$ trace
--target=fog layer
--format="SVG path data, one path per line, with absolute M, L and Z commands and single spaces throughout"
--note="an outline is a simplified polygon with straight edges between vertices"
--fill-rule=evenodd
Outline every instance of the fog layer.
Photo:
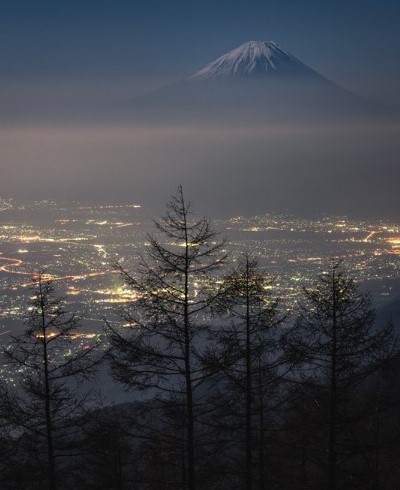
M 290 124 L 231 126 L 151 126 L 106 124 L 56 125 L 18 125 L 0 128 L 1 168 L 0 196 L 26 200 L 34 198 L 74 199 L 83 201 L 138 202 L 151 212 L 159 213 L 165 201 L 179 184 L 183 184 L 187 194 L 200 210 L 213 216 L 261 213 L 271 211 L 288 211 L 298 215 L 313 215 L 324 213 L 400 218 L 400 195 L 398 191 L 400 168 L 398 161 L 400 146 L 400 127 L 393 123 L 381 123 L 320 125 Z

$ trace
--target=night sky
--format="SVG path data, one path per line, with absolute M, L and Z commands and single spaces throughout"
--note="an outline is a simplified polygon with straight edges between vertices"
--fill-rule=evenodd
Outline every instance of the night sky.
M 134 2 L 130 0 L 122 1 L 38 1 L 4 0 L 2 4 L 0 23 L 1 61 L 0 74 L 3 82 L 39 83 L 72 82 L 79 84 L 128 80 L 134 86 L 144 81 L 161 81 L 185 76 L 220 54 L 250 39 L 274 40 L 308 64 L 329 77 L 349 87 L 386 99 L 388 87 L 398 97 L 395 87 L 400 81 L 399 49 L 400 45 L 400 4 L 396 1 L 349 1 L 329 2 L 307 1 L 264 2 L 206 1 L 199 2 L 169 1 Z
M 204 1 L 200 2 L 168 1 L 43 1 L 2 0 L 0 20 L 0 149 L 2 177 L 0 195 L 21 198 L 53 197 L 96 200 L 140 200 L 151 194 L 157 207 L 182 183 L 192 192 L 199 207 L 203 204 L 199 186 L 211 180 L 205 174 L 218 166 L 210 188 L 209 211 L 230 213 L 229 203 L 241 187 L 240 179 L 230 182 L 227 176 L 233 168 L 237 176 L 248 174 L 243 165 L 265 179 L 265 187 L 260 186 L 258 177 L 247 183 L 253 195 L 262 192 L 270 197 L 248 200 L 245 196 L 235 203 L 247 213 L 265 211 L 271 207 L 302 213 L 330 212 L 369 213 L 400 216 L 394 178 L 398 178 L 398 127 L 381 127 L 374 130 L 340 128 L 325 144 L 325 136 L 308 128 L 277 128 L 266 135 L 245 128 L 239 136 L 221 128 L 216 132 L 193 128 L 130 128 L 103 115 L 101 120 L 82 121 L 80 110 L 122 103 L 131 97 L 187 76 L 218 56 L 248 40 L 273 40 L 326 77 L 357 93 L 382 101 L 389 105 L 400 105 L 400 28 L 400 5 L 398 1 L 341 1 L 335 2 L 301 1 L 270 2 Z M 334 194 L 318 191 L 319 199 L 313 203 L 302 197 L 303 191 L 322 187 L 333 179 L 340 182 L 340 205 Z M 374 194 L 375 205 L 370 207 L 371 199 L 363 200 L 368 193 Z

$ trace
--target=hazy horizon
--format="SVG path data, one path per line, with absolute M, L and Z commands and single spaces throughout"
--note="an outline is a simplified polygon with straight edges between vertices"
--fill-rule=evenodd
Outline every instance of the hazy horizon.
M 237 111 L 229 120 L 187 121 L 168 116 L 167 121 L 121 117 L 120 109 L 137 96 L 185 78 L 225 52 L 251 39 L 275 41 L 310 67 L 347 90 L 380 102 L 389 107 L 400 107 L 400 66 L 395 62 L 400 44 L 398 28 L 400 9 L 394 2 L 365 2 L 362 9 L 353 1 L 324 6 L 314 1 L 264 4 L 256 1 L 246 7 L 239 3 L 223 2 L 217 6 L 208 1 L 194 7 L 175 0 L 167 6 L 157 0 L 134 8 L 130 2 L 121 0 L 118 9 L 104 2 L 43 2 L 35 7 L 25 0 L 6 3 L 0 25 L 2 34 L 4 58 L 0 73 L 0 123 L 1 171 L 0 196 L 21 199 L 49 199 L 112 202 L 138 201 L 156 215 L 180 183 L 199 211 L 212 215 L 249 215 L 271 211 L 284 211 L 298 215 L 336 214 L 400 219 L 400 199 L 397 186 L 400 176 L 398 161 L 400 124 L 391 118 L 334 121 L 300 118 L 296 121 L 271 117 L 267 122 L 253 117 L 251 111 L 241 121 Z

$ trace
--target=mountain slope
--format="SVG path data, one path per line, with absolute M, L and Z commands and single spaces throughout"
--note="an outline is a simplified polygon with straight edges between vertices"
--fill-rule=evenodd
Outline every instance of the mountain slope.
M 250 41 L 216 59 L 194 74 L 187 78 L 187 82 L 203 82 L 209 80 L 254 78 L 272 77 L 270 76 L 291 77 L 311 79 L 322 81 L 323 77 L 277 45 L 274 41 Z
M 141 119 L 172 121 L 209 121 L 266 122 L 341 121 L 345 119 L 355 119 L 375 118 L 382 110 L 379 105 L 352 93 L 321 75 L 306 65 L 272 41 L 249 41 L 216 59 L 185 79 L 166 87 L 149 93 L 134 101 L 134 110 Z

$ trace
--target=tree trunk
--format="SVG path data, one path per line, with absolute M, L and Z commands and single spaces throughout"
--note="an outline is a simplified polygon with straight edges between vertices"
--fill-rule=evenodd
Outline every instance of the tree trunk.
M 186 397 L 187 423 L 187 437 L 188 471 L 188 490 L 196 490 L 195 467 L 194 440 L 194 428 L 193 405 L 193 391 L 191 375 L 191 358 L 190 354 L 191 345 L 190 332 L 189 309 L 189 241 L 187 231 L 187 225 L 185 221 L 185 244 L 186 248 L 185 255 L 185 273 L 184 296 L 184 327 L 185 349 L 184 357 L 185 367 Z M 185 219 L 186 221 L 186 212 L 185 214 Z
M 329 490 L 336 490 L 336 429 L 337 407 L 337 381 L 336 377 L 337 351 L 337 290 L 335 270 L 333 268 L 332 275 L 332 338 L 331 361 L 330 399 L 329 414 L 329 425 L 328 448 L 328 486 Z
M 252 389 L 251 356 L 251 345 L 250 322 L 251 324 L 250 315 L 250 302 L 249 279 L 249 259 L 246 255 L 246 490 L 252 490 Z
M 46 432 L 48 459 L 48 470 L 49 490 L 56 490 L 56 477 L 53 438 L 53 432 L 51 410 L 50 387 L 48 359 L 47 346 L 47 334 L 45 312 L 45 306 L 43 295 L 41 282 L 39 282 L 39 290 L 40 300 L 42 329 L 43 355 L 44 382 L 45 384 L 45 406 Z

